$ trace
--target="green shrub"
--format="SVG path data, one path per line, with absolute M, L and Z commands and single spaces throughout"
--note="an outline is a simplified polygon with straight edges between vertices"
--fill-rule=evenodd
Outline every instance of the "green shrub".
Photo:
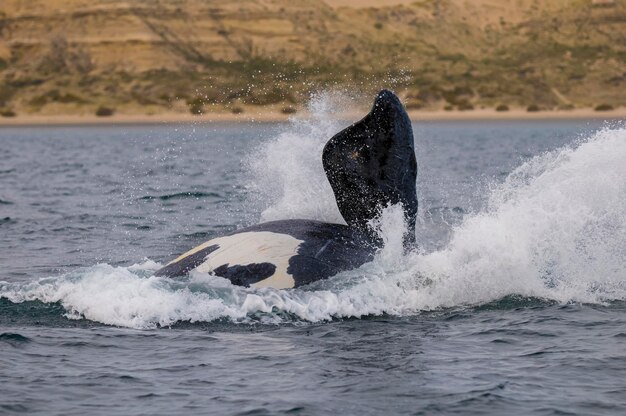
M 194 96 L 196 97 L 186 99 L 186 103 L 190 106 L 199 105 L 204 105 L 205 103 L 205 101 L 203 97 L 201 96 Z
M 103 106 L 99 106 L 94 114 L 99 117 L 104 117 L 111 116 L 114 114 L 115 110 L 111 108 Z
M 535 104 L 532 104 L 527 107 L 527 112 L 539 112 L 540 110 L 539 106 Z
M 505 104 L 500 104 L 496 107 L 496 111 L 499 112 L 504 112 L 509 111 L 509 107 Z
M 595 107 L 595 111 L 610 111 L 614 110 L 614 107 L 612 105 L 608 104 L 600 104 Z
M 231 112 L 234 114 L 240 114 L 244 112 L 243 108 L 238 106 L 236 106 L 231 108 Z
M 295 108 L 291 106 L 287 106 L 282 108 L 281 111 L 284 114 L 294 114 L 297 112 L 296 108 Z
M 448 104 L 449 105 L 445 105 L 444 108 L 445 111 L 451 111 L 455 108 L 453 106 Z
M 468 101 L 464 101 L 460 103 L 459 102 L 458 109 L 461 111 L 475 110 L 473 104 Z
M 383 28 L 383 24 L 380 22 L 376 22 L 374 25 L 374 26 L 377 30 L 381 30 Z
M 200 102 L 191 102 L 193 103 L 189 104 L 189 109 L 190 113 L 196 115 L 200 115 L 204 113 L 204 107 L 202 103 Z
M 17 115 L 13 110 L 9 109 L 4 109 L 0 110 L 0 116 L 5 117 L 14 117 Z

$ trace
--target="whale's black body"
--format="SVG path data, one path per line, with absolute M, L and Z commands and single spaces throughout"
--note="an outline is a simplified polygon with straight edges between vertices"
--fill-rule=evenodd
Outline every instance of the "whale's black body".
M 371 260 L 382 243 L 367 223 L 380 214 L 381 208 L 389 204 L 403 204 L 408 225 L 405 243 L 408 247 L 415 243 L 415 220 L 417 213 L 416 179 L 417 169 L 412 130 L 409 118 L 397 97 L 389 91 L 383 90 L 377 96 L 372 110 L 366 117 L 333 136 L 325 146 L 322 157 L 323 166 L 336 198 L 338 207 L 347 225 L 307 220 L 288 220 L 269 222 L 239 230 L 231 234 L 211 240 L 182 255 L 158 271 L 156 275 L 173 277 L 185 274 L 193 270 L 211 273 L 228 279 L 234 284 L 245 286 L 285 288 L 298 287 L 357 267 Z
M 308 220 L 283 220 L 264 223 L 240 230 L 227 236 L 235 236 L 247 233 L 269 232 L 273 234 L 288 235 L 302 242 L 294 253 L 288 259 L 287 273 L 294 279 L 293 287 L 301 286 L 334 275 L 339 271 L 352 269 L 372 259 L 377 246 L 368 236 L 348 226 Z M 247 264 L 227 264 L 212 269 L 214 274 L 227 278 L 234 284 L 245 286 L 256 285 L 275 274 L 277 269 L 269 255 L 267 261 Z M 207 256 L 219 248 L 219 243 L 210 245 L 195 257 L 190 256 L 182 261 L 172 263 L 159 270 L 158 275 L 174 276 L 181 275 L 201 265 Z

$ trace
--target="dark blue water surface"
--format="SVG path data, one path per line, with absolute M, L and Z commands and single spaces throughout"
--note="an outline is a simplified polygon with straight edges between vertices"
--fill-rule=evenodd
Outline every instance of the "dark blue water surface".
M 154 269 L 174 256 L 210 238 L 259 221 L 265 215 L 290 217 L 299 214 L 297 202 L 328 198 L 324 175 L 310 174 L 298 186 L 298 164 L 316 166 L 319 155 L 297 143 L 322 132 L 287 123 L 0 128 L 0 414 L 160 415 L 181 414 L 495 414 L 585 415 L 626 414 L 626 238 L 622 178 L 626 171 L 614 162 L 623 156 L 624 131 L 616 127 L 594 138 L 603 123 L 580 121 L 425 122 L 414 125 L 419 169 L 419 255 L 383 254 L 375 263 L 315 288 L 292 291 L 239 289 L 211 276 L 191 276 L 173 282 L 151 276 Z M 553 152 L 547 161 L 537 159 L 521 172 L 515 168 L 545 152 Z M 336 215 L 322 204 L 311 216 L 326 219 Z M 289 209 L 270 205 L 283 197 L 295 202 Z M 258 195 L 264 189 L 275 189 L 276 194 Z M 586 222 L 574 222 L 579 209 Z M 269 166 L 254 166 L 255 158 Z M 509 236 L 497 246 L 499 235 Z

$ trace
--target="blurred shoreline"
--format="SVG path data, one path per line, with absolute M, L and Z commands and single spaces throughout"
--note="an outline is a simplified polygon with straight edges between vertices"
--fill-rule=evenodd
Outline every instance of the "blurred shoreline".
M 626 0 L 587 0 L 583 1 L 493 0 L 315 0 L 296 2 L 255 0 L 243 1 L 153 1 L 11 0 L 0 3 L 0 124 L 134 123 L 255 120 L 278 121 L 301 115 L 312 98 L 329 95 L 349 98 L 347 111 L 368 107 L 371 99 L 382 87 L 392 89 L 417 119 L 473 119 L 620 118 L 619 108 L 625 107 L 626 67 Z M 507 107 L 511 111 L 501 114 L 482 110 Z M 527 107 L 546 110 L 526 115 Z M 596 112 L 583 110 L 592 108 L 616 111 Z
M 265 111 L 238 114 L 228 113 L 209 113 L 198 115 L 175 113 L 167 113 L 148 115 L 115 114 L 110 116 L 80 115 L 20 115 L 13 117 L 0 118 L 0 127 L 19 126 L 89 125 L 132 124 L 183 124 L 223 122 L 231 123 L 244 122 L 285 122 L 291 119 L 304 119 L 313 118 L 313 114 L 306 112 L 300 112 L 296 114 L 287 114 Z M 564 120 L 587 119 L 626 120 L 626 108 L 619 108 L 609 111 L 599 111 L 590 108 L 586 109 L 557 110 L 529 112 L 522 109 L 515 109 L 507 111 L 497 111 L 493 109 L 482 109 L 467 111 L 408 111 L 410 118 L 414 121 L 443 121 L 502 120 Z M 356 111 L 333 114 L 333 118 L 349 121 L 357 121 L 366 113 Z

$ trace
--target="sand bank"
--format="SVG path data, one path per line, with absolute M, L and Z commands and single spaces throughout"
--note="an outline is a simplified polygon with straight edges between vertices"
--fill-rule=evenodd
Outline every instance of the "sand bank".
M 311 115 L 304 113 L 300 113 L 293 115 L 288 115 L 280 113 L 260 111 L 256 113 L 244 113 L 240 114 L 224 113 L 209 113 L 201 115 L 196 115 L 176 113 L 168 113 L 149 115 L 134 115 L 118 114 L 106 117 L 99 117 L 92 115 L 22 115 L 0 118 L 0 126 L 42 126 L 67 125 L 133 124 L 189 123 L 236 122 L 282 122 L 287 121 L 291 118 L 306 118 Z M 408 111 L 411 119 L 416 121 L 513 120 L 603 119 L 610 120 L 621 119 L 626 120 L 626 108 L 619 108 L 614 110 L 599 112 L 592 109 L 578 109 L 566 111 L 550 111 L 528 112 L 522 109 L 500 112 L 490 109 L 467 111 Z M 366 113 L 339 113 L 335 115 L 338 119 L 349 120 L 357 120 Z

